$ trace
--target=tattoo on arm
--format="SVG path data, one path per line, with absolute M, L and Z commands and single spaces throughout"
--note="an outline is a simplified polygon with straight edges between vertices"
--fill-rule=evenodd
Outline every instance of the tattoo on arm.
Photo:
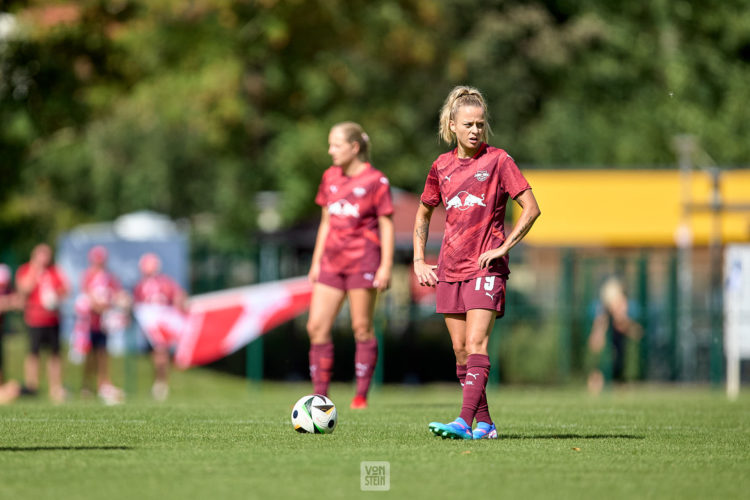
M 419 219 L 415 225 L 415 235 L 417 239 L 421 242 L 426 243 L 428 238 L 429 228 L 429 220 Z
M 520 241 L 527 233 L 531 227 L 533 220 L 526 220 L 520 228 L 518 232 L 514 235 L 511 241 L 511 244 L 514 245 Z

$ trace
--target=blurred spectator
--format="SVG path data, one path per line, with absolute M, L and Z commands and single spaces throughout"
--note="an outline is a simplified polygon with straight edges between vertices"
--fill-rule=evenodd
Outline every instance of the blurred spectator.
M 170 277 L 161 273 L 161 261 L 158 256 L 152 253 L 145 253 L 139 261 L 139 267 L 141 274 L 141 279 L 136 285 L 134 291 L 134 303 L 139 304 L 156 304 L 175 307 L 181 310 L 185 310 L 186 300 L 186 294 L 178 284 Z M 152 396 L 159 401 L 164 401 L 168 396 L 169 391 L 168 382 L 168 377 L 170 358 L 170 344 L 167 340 L 159 341 L 153 338 L 149 338 L 153 351 L 152 356 L 155 372 L 155 379 L 152 389 Z
M 629 316 L 628 309 L 628 301 L 623 284 L 618 278 L 613 277 L 604 282 L 600 291 L 601 310 L 594 319 L 588 343 L 590 352 L 599 357 L 599 362 L 597 367 L 591 370 L 588 379 L 588 388 L 591 393 L 598 394 L 602 390 L 605 381 L 604 370 L 611 376 L 612 380 L 623 381 L 625 373 L 625 359 L 627 339 L 638 340 L 642 337 L 642 327 Z
M 3 364 L 4 357 L 3 346 L 3 337 L 5 329 L 4 320 L 4 313 L 9 310 L 20 309 L 22 305 L 18 294 L 14 293 L 12 287 L 12 276 L 10 268 L 7 265 L 0 263 L 0 384 L 4 383 Z
M 107 330 L 102 318 L 107 311 L 114 307 L 118 297 L 125 293 L 116 277 L 107 270 L 107 250 L 102 246 L 95 246 L 89 251 L 88 256 L 90 267 L 83 273 L 81 285 L 81 294 L 76 301 L 76 307 L 77 319 L 76 330 L 84 335 L 84 351 L 86 355 L 83 374 L 83 390 L 90 390 L 92 378 L 96 377 L 96 391 L 99 397 L 104 403 L 109 405 L 121 403 L 124 397 L 123 392 L 111 383 L 109 372 L 107 344 Z
M 39 354 L 42 347 L 46 346 L 50 351 L 47 367 L 49 394 L 53 402 L 60 403 L 65 400 L 65 392 L 62 385 L 62 367 L 60 353 L 60 318 L 59 307 L 62 300 L 67 294 L 69 289 L 67 280 L 61 271 L 52 263 L 52 250 L 47 244 L 39 244 L 33 249 L 30 260 L 19 268 L 16 274 L 17 291 L 24 299 L 24 319 L 29 331 L 30 339 L 30 349 L 24 365 L 25 378 L 24 393 L 36 394 L 39 386 Z

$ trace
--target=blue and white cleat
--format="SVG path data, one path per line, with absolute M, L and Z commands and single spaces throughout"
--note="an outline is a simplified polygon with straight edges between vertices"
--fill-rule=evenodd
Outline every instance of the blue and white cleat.
M 428 427 L 432 433 L 445 439 L 447 438 L 452 439 L 473 439 L 471 427 L 460 417 L 454 421 L 447 424 L 436 422 L 430 423 Z
M 473 431 L 473 439 L 498 439 L 498 434 L 494 423 L 490 424 L 483 422 L 478 422 L 476 427 Z

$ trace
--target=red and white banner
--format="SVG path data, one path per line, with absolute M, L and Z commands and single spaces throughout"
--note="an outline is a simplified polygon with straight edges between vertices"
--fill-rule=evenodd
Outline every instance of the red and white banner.
M 133 310 L 136 320 L 152 346 L 163 345 L 170 347 L 176 346 L 185 334 L 189 319 L 188 315 L 173 306 L 158 304 L 141 303 L 134 306 Z
M 177 365 L 182 368 L 213 362 L 234 352 L 269 330 L 305 312 L 309 307 L 313 287 L 306 277 L 301 277 L 192 296 L 190 300 L 187 314 L 183 314 L 174 307 L 149 304 L 136 304 L 134 311 L 136 319 L 152 344 L 166 342 L 171 345 L 177 344 L 175 359 Z
M 306 276 L 199 295 L 191 298 L 189 306 L 189 323 L 186 333 L 179 342 L 175 358 L 177 365 L 183 368 L 204 364 L 217 360 L 234 352 L 269 330 L 305 312 L 309 307 L 313 287 Z

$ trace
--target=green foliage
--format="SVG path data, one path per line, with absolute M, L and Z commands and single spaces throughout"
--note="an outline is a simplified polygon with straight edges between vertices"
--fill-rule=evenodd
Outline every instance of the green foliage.
M 284 222 L 290 225 L 311 214 L 316 186 L 327 164 L 326 139 L 330 126 L 343 120 L 360 121 L 373 139 L 373 161 L 399 187 L 419 192 L 432 159 L 448 147 L 437 142 L 437 112 L 451 86 L 465 82 L 481 88 L 489 99 L 495 144 L 508 149 L 523 166 L 638 166 L 673 164 L 672 138 L 679 133 L 693 133 L 718 164 L 745 165 L 750 155 L 748 102 L 750 95 L 750 14 L 744 1 L 708 2 L 637 2 L 624 5 L 595 2 L 492 0 L 289 1 L 205 0 L 192 1 L 84 1 L 75 20 L 54 25 L 22 25 L 49 3 L 11 2 L 8 8 L 22 20 L 21 29 L 0 44 L 0 235 L 22 248 L 33 238 L 47 238 L 80 222 L 109 219 L 130 210 L 151 209 L 172 215 L 213 221 L 207 237 L 228 247 L 241 247 L 255 227 L 254 192 L 278 189 Z
M 541 329 L 528 323 L 522 322 L 517 322 L 506 329 L 501 329 L 502 337 L 500 344 L 500 368 L 502 381 L 513 384 L 521 383 L 542 384 L 553 382 L 558 379 L 558 350 L 559 336 L 556 324 L 548 323 Z

